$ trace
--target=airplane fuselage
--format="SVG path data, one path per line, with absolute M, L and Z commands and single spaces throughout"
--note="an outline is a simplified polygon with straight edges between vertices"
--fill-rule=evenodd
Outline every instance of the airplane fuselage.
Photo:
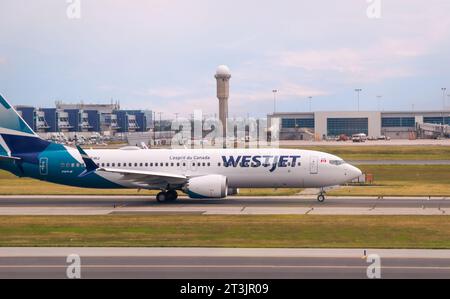
M 304 150 L 276 149 L 228 149 L 166 150 L 130 148 L 126 149 L 112 149 L 86 150 L 86 152 L 99 167 L 106 168 L 153 172 L 184 175 L 189 178 L 210 175 L 223 175 L 228 179 L 228 188 L 314 188 L 331 186 L 345 183 L 360 175 L 360 171 L 336 156 L 321 152 Z M 39 156 L 38 164 L 23 164 L 24 172 L 19 174 L 16 168 L 16 174 L 65 185 L 90 188 L 122 188 L 165 189 L 157 182 L 151 185 L 123 179 L 123 175 L 118 173 L 99 172 L 92 176 L 79 177 L 85 169 L 83 159 L 75 148 L 65 147 L 59 145 L 61 150 L 44 151 Z

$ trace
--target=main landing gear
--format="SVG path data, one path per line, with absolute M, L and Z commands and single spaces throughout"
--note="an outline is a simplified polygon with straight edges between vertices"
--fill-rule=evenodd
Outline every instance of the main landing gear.
M 326 198 L 326 196 L 325 198 L 326 193 L 323 188 L 322 188 L 320 192 L 320 193 L 317 198 L 318 202 L 322 203 L 325 202 Z
M 166 191 L 163 191 L 157 194 L 156 199 L 157 201 L 161 203 L 166 202 L 172 202 L 176 201 L 178 197 L 178 193 L 174 190 L 170 190 Z

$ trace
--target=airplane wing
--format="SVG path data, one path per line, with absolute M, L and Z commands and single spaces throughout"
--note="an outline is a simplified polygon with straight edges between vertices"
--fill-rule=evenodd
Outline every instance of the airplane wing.
M 120 169 L 104 168 L 98 168 L 95 172 L 101 172 L 121 174 L 123 176 L 122 179 L 128 181 L 139 184 L 152 185 L 177 185 L 186 183 L 188 179 L 186 176 L 166 173 L 154 172 L 135 170 Z
M 91 159 L 81 147 L 77 146 L 77 148 L 86 166 L 86 170 L 79 177 L 84 177 L 89 175 L 93 173 L 99 172 L 121 174 L 122 176 L 121 180 L 128 181 L 135 184 L 141 185 L 152 186 L 152 187 L 157 186 L 165 187 L 168 185 L 181 185 L 187 182 L 188 178 L 186 176 L 166 173 L 145 171 L 137 170 L 119 169 L 115 168 L 99 168 L 95 162 Z

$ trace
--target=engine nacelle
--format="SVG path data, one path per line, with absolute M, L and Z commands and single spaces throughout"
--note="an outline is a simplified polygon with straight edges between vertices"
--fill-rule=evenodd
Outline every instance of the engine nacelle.
M 189 179 L 188 183 L 183 187 L 183 191 L 191 198 L 197 198 L 195 199 L 204 198 L 223 198 L 227 197 L 228 193 L 228 188 L 227 177 L 220 175 L 206 175 L 204 176 L 196 177 Z

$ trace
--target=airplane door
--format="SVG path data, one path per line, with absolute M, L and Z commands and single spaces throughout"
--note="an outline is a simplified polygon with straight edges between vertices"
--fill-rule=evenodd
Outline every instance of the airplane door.
M 310 174 L 318 174 L 318 157 L 314 156 L 312 158 L 311 156 L 310 163 Z
M 39 163 L 39 169 L 40 175 L 48 175 L 48 158 L 40 158 Z

